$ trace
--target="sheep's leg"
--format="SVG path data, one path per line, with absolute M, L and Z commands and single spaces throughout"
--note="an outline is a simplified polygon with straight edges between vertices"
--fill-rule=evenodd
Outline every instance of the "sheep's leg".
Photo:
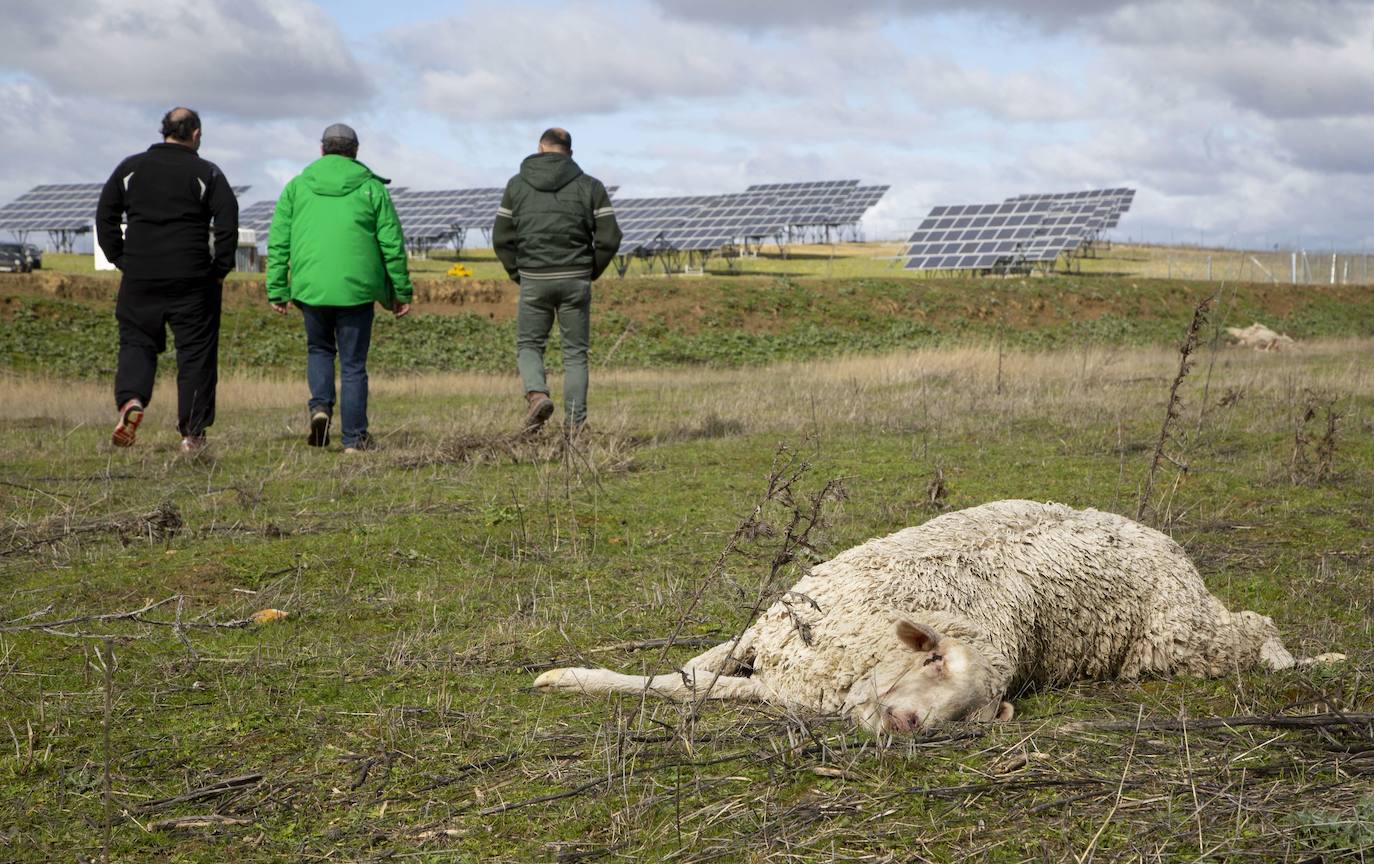
M 766 701 L 768 695 L 760 683 L 754 679 L 721 675 L 698 669 L 652 676 L 636 676 L 617 673 L 607 669 L 563 668 L 546 671 L 533 682 L 536 689 L 547 691 L 579 692 L 591 694 L 618 693 L 642 694 L 649 693 L 676 701 L 688 702 L 700 699 L 752 701 Z
M 1258 660 L 1260 664 L 1272 670 L 1284 670 L 1296 667 L 1303 668 L 1311 666 L 1338 663 L 1346 659 L 1345 655 L 1338 653 L 1325 653 L 1311 657 L 1296 658 L 1287 650 L 1278 636 L 1271 619 L 1248 612 L 1242 612 L 1236 618 L 1250 626 L 1249 632 L 1254 633 L 1257 629 L 1262 640 Z M 1260 623 L 1259 628 L 1253 627 L 1257 619 Z
M 683 664 L 684 669 L 724 675 L 735 675 L 749 668 L 754 654 L 753 648 L 754 634 L 753 628 L 748 628 L 741 635 L 738 641 L 730 640 L 714 646 Z
M 1271 637 L 1262 644 L 1259 654 L 1259 662 L 1269 669 L 1277 671 L 1292 668 L 1296 663 L 1295 659 L 1278 638 Z
M 1319 665 L 1325 665 L 1341 663 L 1348 659 L 1345 654 L 1336 652 L 1329 652 L 1309 657 L 1297 658 L 1296 665 L 1301 668 Z

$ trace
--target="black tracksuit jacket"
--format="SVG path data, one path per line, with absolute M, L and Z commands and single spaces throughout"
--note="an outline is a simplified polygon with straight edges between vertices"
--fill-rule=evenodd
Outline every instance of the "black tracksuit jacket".
M 229 183 L 217 166 L 199 157 L 193 149 L 179 144 L 161 143 L 122 161 L 102 188 L 96 215 L 96 237 L 107 259 L 132 280 L 220 278 L 233 270 L 238 242 L 238 203 Z M 214 254 L 210 252 L 210 230 L 213 222 Z M 127 232 L 120 233 L 127 212 Z

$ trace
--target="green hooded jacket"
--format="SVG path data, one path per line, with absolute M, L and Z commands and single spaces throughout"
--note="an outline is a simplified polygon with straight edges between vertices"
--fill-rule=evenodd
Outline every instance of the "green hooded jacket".
M 598 278 L 614 258 L 622 238 L 607 191 L 600 181 L 584 173 L 569 155 L 549 151 L 524 158 L 519 173 L 508 182 L 492 230 L 493 249 L 512 279 Z
M 333 153 L 317 159 L 286 185 L 277 201 L 268 238 L 267 292 L 270 303 L 285 303 L 292 300 L 313 306 L 355 306 L 377 301 L 390 308 L 395 303 L 409 303 L 413 295 L 401 227 L 385 184 L 389 181 L 379 177 L 359 161 Z

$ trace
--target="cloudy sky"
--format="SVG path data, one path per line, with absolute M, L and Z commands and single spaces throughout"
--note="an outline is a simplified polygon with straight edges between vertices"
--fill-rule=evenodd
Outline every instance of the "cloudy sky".
M 179 102 L 199 109 L 206 125 L 202 155 L 218 163 L 234 183 L 253 185 L 243 204 L 269 197 L 316 155 L 321 128 L 340 119 L 360 130 L 363 160 L 400 185 L 423 188 L 501 185 L 548 124 L 568 127 L 582 167 L 631 196 L 723 192 L 758 182 L 851 177 L 894 187 L 865 224 L 872 237 L 905 236 L 933 205 L 995 201 L 1018 193 L 1126 185 L 1138 188 L 1135 206 L 1117 231 L 1120 238 L 1232 245 L 1374 248 L 1374 0 L 505 0 L 382 2 L 375 0 L 62 0 L 0 0 L 0 203 L 39 183 L 102 181 L 119 159 L 154 142 L 162 111 Z

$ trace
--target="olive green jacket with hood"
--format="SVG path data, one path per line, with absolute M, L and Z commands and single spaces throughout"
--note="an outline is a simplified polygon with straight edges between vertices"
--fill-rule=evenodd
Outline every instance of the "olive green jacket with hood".
M 507 183 L 491 234 L 495 252 L 513 281 L 527 280 L 600 277 L 617 252 L 622 237 L 608 193 L 600 181 L 584 173 L 569 155 L 554 152 L 533 154 L 522 161 L 520 172 Z
M 355 306 L 377 301 L 390 308 L 394 303 L 410 303 L 413 294 L 400 224 L 385 185 L 390 181 L 376 175 L 364 164 L 343 155 L 329 154 L 313 162 L 287 184 L 276 203 L 269 233 L 267 288 L 269 301 L 280 304 L 293 300 L 312 306 Z

